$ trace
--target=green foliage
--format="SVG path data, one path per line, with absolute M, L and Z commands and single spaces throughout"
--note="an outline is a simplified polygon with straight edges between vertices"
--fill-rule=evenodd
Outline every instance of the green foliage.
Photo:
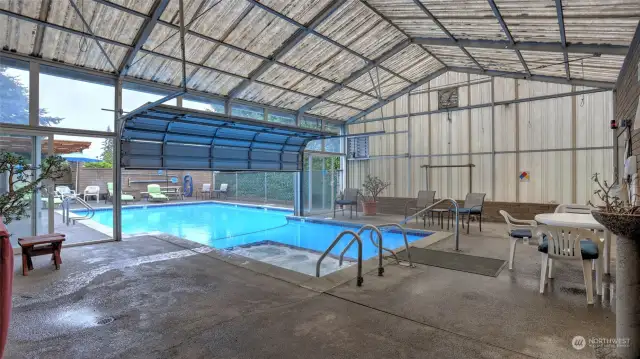
M 237 184 L 236 182 L 236 173 L 220 173 L 216 174 L 216 187 L 219 188 L 220 184 L 227 183 L 229 196 L 232 197 L 236 195 L 236 189 L 239 198 L 265 198 L 265 172 L 257 172 L 255 173 L 237 173 Z M 266 181 L 267 185 L 266 194 L 268 200 L 294 201 L 294 175 L 291 173 L 284 173 L 274 172 L 272 173 L 266 173 Z
M 102 151 L 101 157 L 104 163 L 113 164 L 114 139 L 112 138 L 107 138 L 103 141 L 102 148 L 101 147 Z M 113 166 L 108 166 L 110 167 L 89 167 L 92 168 L 110 168 Z M 107 128 L 107 132 L 111 132 L 111 129 L 109 125 Z
M 385 189 L 390 186 L 390 182 L 384 182 L 379 178 L 375 176 L 373 177 L 368 174 L 362 186 L 364 189 L 364 193 L 362 194 L 366 202 L 377 202 L 380 194 Z
M 29 124 L 29 100 L 27 87 L 23 85 L 19 78 L 8 74 L 6 67 L 0 67 L 0 108 L 3 108 L 0 112 L 0 123 Z M 41 125 L 51 125 L 59 123 L 64 118 L 50 116 L 45 108 L 38 111 Z
M 84 163 L 83 167 L 86 168 L 92 168 L 105 169 L 109 169 L 113 167 L 113 166 L 112 162 L 102 161 L 100 162 L 96 162 Z
M 51 180 L 60 179 L 68 168 L 63 157 L 57 156 L 50 156 L 43 159 L 42 165 L 38 167 L 29 164 L 25 158 L 19 155 L 2 150 L 0 150 L 0 173 L 7 173 L 9 180 L 8 192 L 4 193 L 0 195 L 0 213 L 6 225 L 15 220 L 19 220 L 28 216 L 28 209 L 30 204 L 30 200 L 33 194 L 44 187 L 43 181 L 51 179 Z M 33 176 L 40 169 L 40 175 L 36 177 Z

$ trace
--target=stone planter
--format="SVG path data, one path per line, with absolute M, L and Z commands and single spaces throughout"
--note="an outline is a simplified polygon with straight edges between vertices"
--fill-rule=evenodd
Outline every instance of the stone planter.
M 606 228 L 617 236 L 616 249 L 616 339 L 623 340 L 623 344 L 618 346 L 616 353 L 620 358 L 640 358 L 640 215 L 628 215 L 608 213 L 596 210 L 592 212 L 593 217 Z M 625 339 L 629 339 L 626 346 Z
M 377 214 L 377 202 L 362 202 L 363 212 L 365 216 L 372 216 Z

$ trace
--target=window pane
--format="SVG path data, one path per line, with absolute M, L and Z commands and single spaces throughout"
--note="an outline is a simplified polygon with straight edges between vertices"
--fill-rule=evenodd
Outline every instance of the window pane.
M 325 139 L 325 152 L 342 152 L 341 148 L 343 139 L 341 138 L 336 138 L 332 139 Z M 342 126 L 338 124 L 327 123 L 325 127 L 325 131 L 334 133 L 339 135 L 341 132 Z
M 271 122 L 279 123 L 287 125 L 295 126 L 296 124 L 296 116 L 292 114 L 283 113 L 279 112 L 269 112 L 268 115 L 268 121 Z
M 264 120 L 264 109 L 260 108 L 237 104 L 233 104 L 231 110 L 231 115 L 234 116 L 241 117 L 258 120 Z
M 169 94 L 170 93 L 163 94 L 158 92 L 156 93 L 145 92 L 131 89 L 123 88 L 122 95 L 122 101 L 123 111 L 130 112 L 143 105 L 150 102 L 154 102 L 160 99 Z M 175 98 L 163 103 L 172 106 L 177 106 L 177 101 Z M 112 103 L 109 108 L 113 108 L 113 103 Z
M 321 130 L 322 126 L 321 120 L 313 118 L 303 117 L 300 124 L 300 127 Z M 315 140 L 308 143 L 305 150 L 312 151 L 321 151 L 322 145 L 322 140 Z
M 46 67 L 42 66 L 39 78 L 40 82 L 40 125 L 99 131 L 113 131 L 114 123 L 114 112 L 101 109 L 114 109 L 114 87 L 110 86 L 46 74 Z
M 184 99 L 183 102 L 183 107 L 188 108 L 204 111 L 206 111 L 224 114 L 225 112 L 224 103 L 220 102 L 210 101 L 210 102 L 190 100 Z
M 7 123 L 29 125 L 29 72 L 24 69 L 20 69 L 14 66 L 8 60 L 0 59 L 0 123 Z M 28 68 L 28 64 L 24 63 L 25 68 Z

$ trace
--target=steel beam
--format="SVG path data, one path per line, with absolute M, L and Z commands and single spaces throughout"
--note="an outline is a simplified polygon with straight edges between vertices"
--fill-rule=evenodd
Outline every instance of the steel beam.
M 47 26 L 39 25 L 38 26 L 34 43 L 34 47 L 32 53 L 33 55 L 38 56 L 40 55 L 44 37 L 44 31 Z M 51 5 L 51 0 L 42 0 L 40 10 L 39 19 L 46 22 L 47 20 Z
M 152 8 L 152 17 L 146 18 L 142 26 L 138 32 L 135 39 L 133 48 L 128 51 L 118 71 L 120 77 L 124 76 L 128 70 L 136 56 L 138 52 L 143 46 L 152 32 L 160 17 L 166 8 L 170 0 L 156 0 Z
M 494 0 L 488 0 L 490 6 L 496 18 L 501 25 L 502 29 L 511 45 L 515 45 L 515 42 L 509 30 L 507 25 L 504 20 Z M 521 53 L 519 49 L 514 49 L 526 73 L 531 77 L 531 73 L 526 62 Z
M 273 66 L 277 60 L 286 54 L 296 46 L 312 31 L 328 18 L 347 1 L 345 0 L 334 0 L 321 11 L 313 19 L 305 28 L 299 28 L 293 35 L 283 42 L 280 46 L 272 55 L 268 61 L 264 62 L 249 75 L 249 79 L 243 81 L 229 92 L 229 98 L 236 98 L 242 91 Z
M 184 0 L 178 0 L 179 4 L 180 31 L 180 40 L 181 56 L 182 62 L 181 60 L 182 76 L 182 88 L 186 93 L 187 88 L 187 84 L 186 61 L 185 38 L 185 31 L 186 27 L 184 15 Z M 205 3 L 201 3 L 200 7 L 201 5 Z M 196 14 L 199 12 L 197 10 Z
M 113 69 L 117 74 L 118 70 L 118 67 L 116 67 L 109 57 L 106 51 L 100 43 L 96 36 L 93 32 L 90 26 L 84 18 L 84 17 L 77 5 L 76 6 L 75 0 L 69 0 L 70 3 L 86 28 L 89 32 L 90 35 L 93 39 Z
M 400 97 L 406 94 L 428 82 L 433 79 L 447 72 L 447 68 L 442 68 L 412 84 L 397 92 L 393 95 L 387 98 L 383 101 L 378 102 L 367 109 L 352 117 L 347 120 L 346 123 L 349 124 L 356 122 L 359 118 L 363 117 L 379 108 L 380 108 Z
M 529 76 L 525 73 L 490 70 L 479 71 L 479 69 L 462 67 L 450 67 L 449 70 L 459 72 L 477 74 L 489 76 L 505 77 L 512 78 L 554 83 L 573 85 L 595 87 L 608 89 L 612 89 L 615 87 L 615 83 L 611 82 L 597 81 L 571 78 L 573 79 L 567 79 L 562 77 L 558 77 L 541 75 L 535 75 Z
M 476 40 L 458 39 L 456 43 L 450 39 L 442 38 L 417 37 L 412 40 L 417 44 L 443 46 L 456 46 L 461 45 L 467 47 L 471 47 L 493 49 L 509 49 L 525 51 L 557 52 L 561 53 L 565 51 L 562 44 L 558 42 L 517 42 L 512 45 L 509 41 L 501 40 Z M 628 46 L 619 45 L 567 43 L 566 48 L 567 52 L 572 53 L 595 54 L 616 55 L 625 56 L 629 50 Z
M 282 14 L 263 4 L 257 0 L 246 0 L 255 5 L 265 11 L 270 13 L 275 16 L 291 24 L 320 38 L 332 44 L 370 64 L 372 64 L 374 61 L 355 51 L 346 46 L 345 46 L 325 35 L 324 35 L 313 29 L 310 29 L 302 24 Z M 399 74 L 387 68 L 380 66 L 380 68 L 410 83 L 411 81 L 405 78 Z
M 461 50 L 470 59 L 482 70 L 484 70 L 483 66 L 465 49 L 463 45 L 461 45 L 455 37 L 440 22 L 427 8 L 420 0 L 413 0 L 416 5 L 440 28 L 440 30 L 444 32 L 450 40 L 454 41 Z
M 555 0 L 555 2 L 557 13 L 557 18 L 559 26 L 559 30 L 561 39 L 561 43 L 563 50 L 564 63 L 565 67 L 566 76 L 567 80 L 571 80 L 570 71 L 568 54 L 566 45 L 567 43 L 565 33 L 564 19 L 562 5 L 562 0 Z
M 333 94 L 346 87 L 347 84 L 354 81 L 394 55 L 398 52 L 409 46 L 411 42 L 409 39 L 398 44 L 361 69 L 354 72 L 340 83 L 330 88 L 317 98 L 302 106 L 299 110 L 299 112 L 304 113 L 320 102 L 325 101 L 329 102 L 326 99 Z M 410 83 L 412 81 L 406 81 Z

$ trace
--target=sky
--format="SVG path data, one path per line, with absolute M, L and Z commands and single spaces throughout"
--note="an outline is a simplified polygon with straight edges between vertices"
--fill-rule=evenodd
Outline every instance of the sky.
M 113 87 L 44 74 L 40 74 L 40 108 L 45 108 L 50 116 L 64 118 L 61 122 L 54 126 L 58 127 L 99 131 L 107 131 L 108 125 L 113 132 L 114 112 L 102 109 L 114 110 L 114 91 Z M 148 102 L 156 101 L 163 96 L 125 89 L 123 89 L 123 111 L 130 111 Z M 91 142 L 92 146 L 82 152 L 89 157 L 99 158 L 102 153 L 101 147 L 104 139 L 99 138 L 59 135 L 55 134 L 54 139 L 60 139 Z M 28 87 L 29 77 L 28 71 L 18 69 L 8 68 L 7 73 L 18 78 L 22 82 L 23 86 Z M 183 106 L 202 110 L 213 109 L 208 104 L 184 100 Z M 176 105 L 176 99 L 167 102 L 167 104 Z

